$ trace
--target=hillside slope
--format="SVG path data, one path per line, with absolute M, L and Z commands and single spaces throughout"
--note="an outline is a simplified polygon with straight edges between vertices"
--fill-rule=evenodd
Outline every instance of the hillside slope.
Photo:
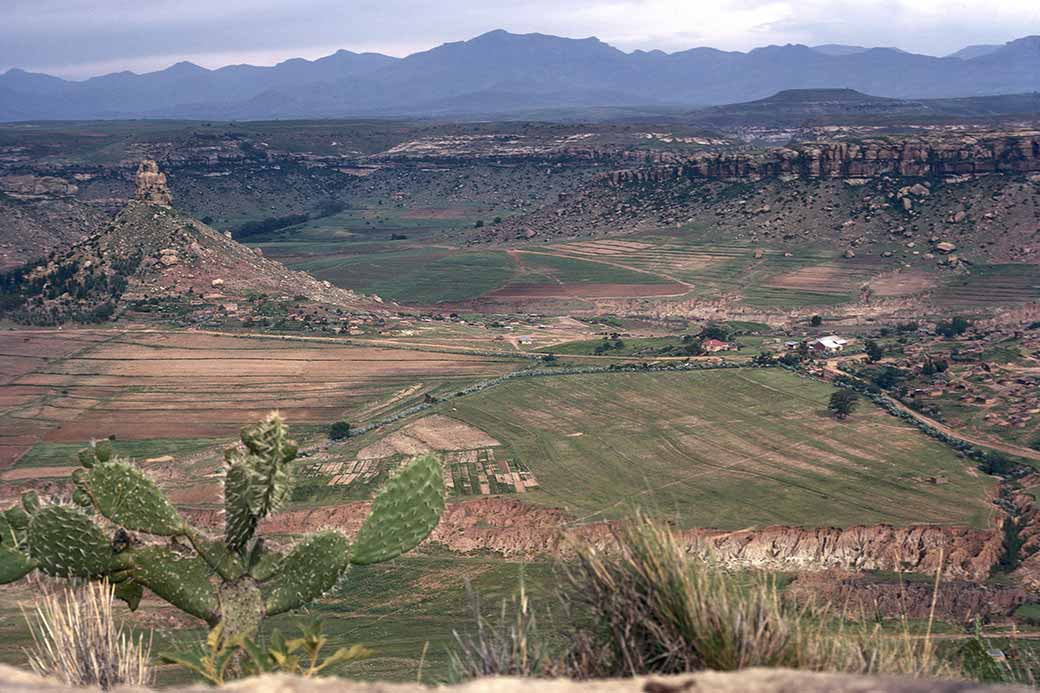
M 195 219 L 173 209 L 164 178 L 153 162 L 145 162 L 139 170 L 137 196 L 104 229 L 77 242 L 67 250 L 0 276 L 0 309 L 18 321 L 40 324 L 53 324 L 68 321 L 98 322 L 128 312 L 161 313 L 199 320 L 231 315 L 248 321 L 267 299 L 293 302 L 296 309 L 317 319 L 330 312 L 361 311 L 377 307 L 377 303 L 318 280 L 304 273 L 294 272 Z

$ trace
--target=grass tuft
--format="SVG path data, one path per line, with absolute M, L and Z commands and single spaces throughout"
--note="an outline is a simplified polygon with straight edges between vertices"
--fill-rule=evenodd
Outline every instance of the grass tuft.
M 26 652 L 31 669 L 41 676 L 57 678 L 69 686 L 96 686 L 104 690 L 120 686 L 149 686 L 155 675 L 150 663 L 151 641 L 145 642 L 143 634 L 135 638 L 121 625 L 117 624 L 113 614 L 114 588 L 106 581 L 67 587 L 57 593 L 45 593 L 30 612 L 22 611 L 31 632 L 33 644 Z

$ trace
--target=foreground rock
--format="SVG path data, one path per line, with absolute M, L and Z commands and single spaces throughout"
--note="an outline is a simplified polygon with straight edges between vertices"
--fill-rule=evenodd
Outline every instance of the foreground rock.
M 703 672 L 689 675 L 580 682 L 571 681 L 504 678 L 484 679 L 450 687 L 431 687 L 409 684 L 355 682 L 334 678 L 310 680 L 280 675 L 271 675 L 228 684 L 223 690 L 262 693 L 326 692 L 361 693 L 417 693 L 433 690 L 454 691 L 458 693 L 540 693 L 689 693 L 702 692 L 723 693 L 935 693 L 980 693 L 986 691 L 1028 691 L 1025 687 L 988 686 L 964 681 L 933 681 L 800 672 L 781 669 L 750 669 L 735 673 Z M 55 693 L 80 690 L 49 681 L 20 670 L 0 665 L 0 689 L 8 693 Z M 163 690 L 189 692 L 214 691 L 211 687 L 194 686 Z M 120 688 L 114 690 L 128 692 L 142 689 Z

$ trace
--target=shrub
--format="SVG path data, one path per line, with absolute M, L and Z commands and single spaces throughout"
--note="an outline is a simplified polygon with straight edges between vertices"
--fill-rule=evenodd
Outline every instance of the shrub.
M 330 440 L 336 441 L 345 439 L 349 437 L 351 432 L 351 425 L 345 421 L 337 421 L 330 425 L 328 435 Z
M 864 350 L 870 362 L 878 362 L 884 355 L 884 350 L 875 340 L 867 340 L 864 344 Z
M 98 687 L 105 690 L 119 686 L 147 687 L 152 683 L 154 672 L 150 664 L 151 639 L 146 643 L 143 634 L 136 638 L 116 623 L 113 613 L 113 587 L 106 581 L 66 587 L 59 593 L 46 593 L 36 603 L 32 611 L 24 614 L 32 637 L 32 646 L 26 651 L 31 669 L 41 676 L 57 678 L 67 685 L 81 687 Z

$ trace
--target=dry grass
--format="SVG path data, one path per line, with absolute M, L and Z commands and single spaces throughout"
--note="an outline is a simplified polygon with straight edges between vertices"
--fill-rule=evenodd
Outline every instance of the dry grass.
M 66 587 L 61 592 L 45 593 L 30 612 L 23 612 L 33 639 L 33 646 L 26 651 L 31 669 L 41 676 L 57 678 L 69 686 L 96 686 L 105 690 L 119 686 L 149 686 L 155 677 L 150 662 L 151 641 L 146 642 L 142 634 L 136 638 L 117 622 L 113 613 L 113 587 L 105 581 Z
M 591 619 L 591 624 L 576 630 L 569 656 L 573 676 L 615 676 L 676 673 L 706 669 L 730 671 L 751 667 L 785 667 L 805 670 L 938 677 L 955 675 L 954 669 L 936 656 L 934 641 L 929 637 L 895 637 L 881 632 L 880 627 L 826 607 L 794 607 L 784 602 L 773 579 L 767 576 L 735 576 L 690 556 L 668 529 L 642 517 L 616 532 L 616 545 L 604 550 L 590 545 L 578 546 L 577 561 L 564 565 L 565 589 L 570 612 Z
M 476 633 L 464 637 L 457 631 L 453 631 L 456 649 L 450 652 L 450 663 L 451 678 L 456 681 L 487 676 L 515 676 L 536 677 L 551 676 L 558 673 L 549 648 L 539 629 L 537 619 L 522 581 L 519 594 L 510 601 L 503 600 L 498 620 L 493 622 L 482 615 L 478 596 L 467 586 L 467 592 L 476 623 Z
M 485 675 L 564 676 L 581 679 L 680 673 L 703 670 L 732 671 L 750 667 L 783 667 L 803 670 L 941 678 L 961 676 L 961 667 L 950 660 L 938 657 L 930 629 L 924 637 L 912 635 L 907 624 L 900 635 L 884 632 L 877 623 L 826 607 L 796 607 L 783 600 L 774 580 L 766 575 L 734 575 L 689 555 L 670 530 L 641 516 L 618 530 L 609 546 L 582 544 L 575 547 L 576 558 L 561 564 L 558 593 L 563 605 L 563 641 L 550 642 L 540 630 L 523 591 L 512 603 L 504 602 L 499 622 L 492 624 L 478 614 L 476 633 L 467 639 L 456 635 L 457 647 L 452 659 L 455 676 L 465 678 Z

